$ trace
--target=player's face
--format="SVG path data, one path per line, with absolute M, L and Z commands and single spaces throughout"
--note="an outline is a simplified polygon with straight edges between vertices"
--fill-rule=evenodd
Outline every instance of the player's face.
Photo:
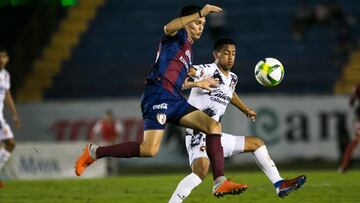
M 8 52 L 0 52 L 0 68 L 4 68 L 7 64 L 9 61 L 9 57 L 7 53 Z
M 194 41 L 200 38 L 204 29 L 205 23 L 206 22 L 205 17 L 203 17 L 196 20 L 185 26 L 185 28 L 187 31 L 191 39 Z
M 230 70 L 233 66 L 235 62 L 236 49 L 235 45 L 223 45 L 222 49 L 218 52 L 215 52 L 214 56 L 218 66 L 226 70 Z

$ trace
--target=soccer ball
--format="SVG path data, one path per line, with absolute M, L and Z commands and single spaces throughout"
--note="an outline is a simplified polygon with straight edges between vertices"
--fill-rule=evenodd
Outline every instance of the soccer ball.
M 282 81 L 284 74 L 284 70 L 283 66 L 280 61 L 274 58 L 266 58 L 261 60 L 256 64 L 255 69 L 255 77 L 258 82 L 262 85 L 266 87 L 272 87 L 277 85 Z

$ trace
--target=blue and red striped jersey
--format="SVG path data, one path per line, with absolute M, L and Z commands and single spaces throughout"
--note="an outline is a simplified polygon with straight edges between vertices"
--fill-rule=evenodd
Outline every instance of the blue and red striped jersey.
M 188 35 L 185 29 L 177 30 L 177 34 L 174 36 L 164 36 L 161 41 L 157 55 L 155 63 L 150 73 L 147 78 L 149 80 L 155 82 L 155 84 L 160 85 L 171 93 L 175 95 L 180 95 L 182 86 L 187 75 L 190 67 L 192 63 L 192 45 L 188 38 Z

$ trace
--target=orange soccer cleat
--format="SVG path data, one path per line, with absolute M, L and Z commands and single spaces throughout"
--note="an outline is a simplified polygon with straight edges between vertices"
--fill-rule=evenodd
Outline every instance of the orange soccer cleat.
M 90 154 L 90 150 L 91 144 L 87 144 L 84 148 L 83 152 L 80 157 L 79 157 L 75 163 L 75 173 L 78 177 L 79 176 L 85 171 L 86 167 L 87 167 L 93 163 L 96 160 L 92 158 Z
M 234 183 L 228 180 L 225 180 L 225 181 L 215 186 L 214 185 L 213 192 L 214 196 L 219 197 L 221 197 L 225 195 L 237 195 L 245 191 L 248 187 L 248 185 L 246 184 L 240 184 Z

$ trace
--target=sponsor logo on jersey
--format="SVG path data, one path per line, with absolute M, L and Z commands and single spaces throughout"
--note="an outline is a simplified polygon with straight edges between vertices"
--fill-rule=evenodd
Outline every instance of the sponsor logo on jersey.
M 182 55 L 181 57 L 180 55 L 179 60 L 187 67 L 185 68 L 189 69 L 189 66 L 187 62 Z
M 231 97 L 226 95 L 225 93 L 220 90 L 221 91 L 214 91 L 210 92 L 210 96 L 214 96 L 224 100 L 226 101 L 230 101 L 231 99 Z
M 186 50 L 185 53 L 185 54 L 188 58 L 188 63 L 186 60 L 183 56 L 180 56 L 179 59 L 186 67 L 188 70 L 190 65 L 191 67 L 192 62 L 191 58 L 191 54 L 190 50 Z
M 215 102 L 225 105 L 229 104 L 228 103 L 231 99 L 231 97 L 229 96 L 221 90 L 219 89 L 214 89 L 213 91 L 209 92 L 210 100 L 214 101 Z
M 153 110 L 160 109 L 167 109 L 167 103 L 161 103 L 163 104 L 158 104 L 153 106 L 153 108 L 152 106 Z
M 185 53 L 185 55 L 188 57 L 189 61 L 190 66 L 192 63 L 191 57 L 191 53 L 190 50 L 186 50 Z
M 216 97 L 210 97 L 210 101 L 211 100 L 218 103 L 224 105 L 225 107 L 228 103 Z
M 157 116 L 157 121 L 162 125 L 163 125 L 167 122 L 166 121 L 167 118 L 165 113 L 158 113 Z

